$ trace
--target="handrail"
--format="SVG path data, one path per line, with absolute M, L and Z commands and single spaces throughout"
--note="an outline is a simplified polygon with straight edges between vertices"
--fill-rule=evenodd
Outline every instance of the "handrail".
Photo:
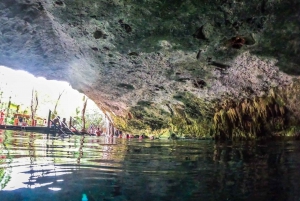
M 55 123 L 51 120 L 49 120 L 53 123 L 51 124 L 55 126 L 54 127 L 61 131 L 63 134 L 67 135 L 63 130 L 56 126 L 56 124 L 53 124 Z
M 62 121 L 58 121 L 66 127 L 64 128 L 66 128 L 74 135 L 76 134 L 71 130 L 70 130 L 66 124 Z
M 76 132 L 80 133 L 72 124 L 71 127 L 73 127 L 76 131 Z

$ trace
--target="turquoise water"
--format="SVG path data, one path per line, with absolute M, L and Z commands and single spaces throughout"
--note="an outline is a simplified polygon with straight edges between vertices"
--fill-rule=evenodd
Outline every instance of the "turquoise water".
M 0 130 L 0 201 L 81 201 L 82 195 L 86 194 L 89 201 L 140 201 L 231 200 L 300 200 L 300 147 L 298 141 L 291 141 L 271 142 L 263 144 L 253 143 L 217 144 L 213 141 L 165 140 L 146 140 L 130 139 L 132 140 L 88 136 L 72 136 L 68 138 L 62 138 L 51 135 L 17 131 L 8 131 Z

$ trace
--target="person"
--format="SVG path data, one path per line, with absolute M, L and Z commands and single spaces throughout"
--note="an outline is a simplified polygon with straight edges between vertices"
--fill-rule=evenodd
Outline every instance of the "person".
M 43 119 L 43 126 L 47 126 L 47 120 L 45 119 Z
M 119 130 L 116 129 L 114 135 L 114 136 L 118 137 L 119 135 Z
M 53 125 L 52 123 L 53 126 L 58 128 L 59 130 L 61 128 L 60 117 L 58 116 L 56 117 L 52 120 Z
M 27 125 L 27 120 L 25 118 L 22 123 L 22 127 L 28 126 Z
M 1 110 L 0 113 L 0 125 L 4 125 L 5 119 L 5 115 L 4 110 Z
M 102 135 L 101 134 L 100 128 L 98 127 L 97 126 L 96 135 L 98 136 Z
M 61 126 L 63 130 L 66 130 L 67 126 L 66 118 L 63 118 L 62 123 L 61 121 Z
M 23 117 L 20 116 L 18 122 L 19 122 L 19 126 L 23 126 Z
M 94 125 L 91 124 L 88 130 L 88 132 L 90 135 L 97 134 L 95 133 L 95 129 Z
M 14 119 L 14 126 L 18 126 L 19 124 L 19 120 L 17 115 Z

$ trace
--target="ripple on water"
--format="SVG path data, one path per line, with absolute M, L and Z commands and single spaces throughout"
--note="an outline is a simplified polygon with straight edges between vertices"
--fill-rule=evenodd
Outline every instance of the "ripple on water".
M 17 131 L 0 131 L 0 200 L 8 201 L 33 200 L 53 201 L 68 200 L 74 201 L 80 200 L 83 193 L 87 194 L 89 201 L 108 200 L 132 201 L 139 200 L 170 200 L 174 201 L 191 200 L 300 200 L 299 184 L 300 150 L 297 141 L 272 142 L 264 144 L 251 143 L 219 144 L 211 141 L 171 140 L 153 140 L 123 139 L 87 136 L 72 136 L 68 138 L 61 138 L 50 135 Z

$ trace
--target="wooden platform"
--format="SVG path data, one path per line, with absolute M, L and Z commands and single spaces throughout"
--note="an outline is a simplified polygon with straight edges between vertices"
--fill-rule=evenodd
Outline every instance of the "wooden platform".
M 49 130 L 49 128 L 47 127 L 30 126 L 22 126 L 6 125 L 0 125 L 0 129 L 13 130 L 19 130 L 34 131 L 44 131 L 48 132 Z
M 45 134 L 52 133 L 57 133 L 57 130 L 55 130 L 52 128 L 45 127 L 33 126 L 23 126 L 5 125 L 0 125 L 0 129 L 7 130 L 17 130 L 21 131 L 21 130 L 30 132 L 34 132 L 47 133 Z M 89 133 L 84 132 L 72 131 L 74 132 L 69 131 L 65 131 L 63 132 L 67 134 L 72 134 L 81 135 L 88 134 L 89 136 Z

